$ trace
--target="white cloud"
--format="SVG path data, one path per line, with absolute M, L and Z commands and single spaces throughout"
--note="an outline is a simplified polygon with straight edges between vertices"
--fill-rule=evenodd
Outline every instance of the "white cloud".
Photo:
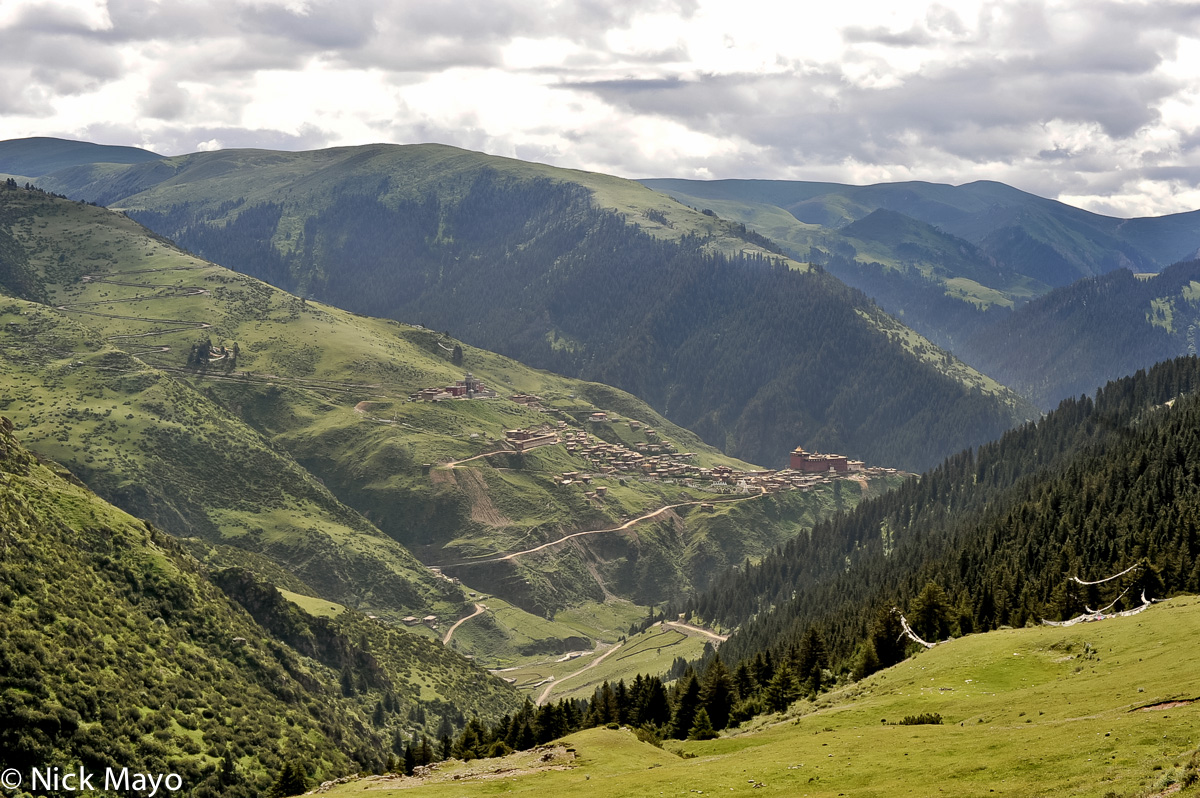
M 0 5 L 0 103 L 4 137 L 56 135 L 156 147 L 169 155 L 210 146 L 312 147 L 380 141 L 439 141 L 501 154 L 632 176 L 770 177 L 861 182 L 906 178 L 954 182 L 994 179 L 1105 212 L 1139 215 L 1190 209 L 1200 202 L 1200 7 L 1193 3 L 1062 0 L 969 0 L 782 4 L 772 0 L 689 0 L 648 2 L 465 0 L 452 4 L 381 0 L 106 0 L 8 0 Z

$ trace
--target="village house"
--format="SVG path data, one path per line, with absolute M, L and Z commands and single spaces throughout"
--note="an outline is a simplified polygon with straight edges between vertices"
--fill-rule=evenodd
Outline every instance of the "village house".
M 505 441 L 520 452 L 547 445 L 553 445 L 559 443 L 558 435 L 554 431 L 546 430 L 519 429 L 505 431 Z
M 468 372 L 462 380 L 458 380 L 452 385 L 439 388 L 435 387 L 425 388 L 409 396 L 414 401 L 425 401 L 436 402 L 451 399 L 466 399 L 495 398 L 498 394 Z

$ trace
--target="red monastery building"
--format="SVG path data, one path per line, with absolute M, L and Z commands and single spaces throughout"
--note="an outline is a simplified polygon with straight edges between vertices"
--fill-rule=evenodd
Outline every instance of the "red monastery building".
M 793 470 L 808 473 L 822 473 L 831 470 L 838 472 L 845 472 L 850 470 L 850 464 L 848 459 L 845 455 L 808 453 L 802 447 L 798 447 L 791 453 L 789 467 Z

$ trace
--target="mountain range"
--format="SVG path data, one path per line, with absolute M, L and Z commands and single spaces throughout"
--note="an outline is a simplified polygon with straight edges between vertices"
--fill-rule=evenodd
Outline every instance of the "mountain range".
M 698 181 L 662 179 L 641 181 L 695 207 L 711 210 L 773 239 L 792 257 L 818 262 L 841 279 L 871 295 L 881 307 L 989 376 L 1014 389 L 1044 409 L 1163 358 L 1191 352 L 1180 334 L 1168 345 L 1157 306 L 1170 305 L 1182 311 L 1184 331 L 1195 317 L 1191 297 L 1166 280 L 1111 299 L 1105 307 L 1122 315 L 1114 342 L 1111 327 L 1083 329 L 1073 322 L 1058 329 L 1072 329 L 1070 347 L 1040 346 L 1048 317 L 1061 312 L 1064 304 L 1082 305 L 1099 280 L 1157 273 L 1177 262 L 1193 260 L 1200 249 L 1200 214 L 1193 212 L 1141 219 L 1120 219 L 1092 213 L 987 180 L 959 186 L 914 182 L 858 186 L 786 181 Z
M 481 155 L 438 145 L 353 147 L 302 153 L 237 150 L 174 157 L 53 140 L 0 141 L 0 311 L 0 613 L 0 738 L 20 773 L 50 761 L 181 773 L 192 795 L 287 795 L 349 772 L 405 772 L 420 782 L 376 782 L 377 788 L 501 777 L 544 787 L 583 773 L 632 794 L 647 777 L 673 788 L 720 789 L 733 762 L 752 770 L 749 788 L 830 795 L 886 778 L 904 747 L 916 775 L 952 762 L 944 781 L 966 795 L 1022 776 L 1098 795 L 1123 778 L 1145 793 L 1194 784 L 1200 752 L 1163 713 L 1188 718 L 1194 693 L 1166 616 L 1193 624 L 1186 593 L 1200 591 L 1196 527 L 1199 263 L 1192 215 L 1115 221 L 994 184 L 849 186 L 749 181 L 631 181 Z M 1102 722 L 1126 745 L 1103 751 L 1105 775 L 1081 765 L 1078 738 L 1103 735 Z M 590 726 L 560 744 L 476 767 L 438 760 L 502 756 Z M 1015 740 L 1033 734 L 1055 762 L 1024 761 Z M 690 765 L 659 749 L 725 763 Z M 799 444 L 832 456 L 788 455 Z

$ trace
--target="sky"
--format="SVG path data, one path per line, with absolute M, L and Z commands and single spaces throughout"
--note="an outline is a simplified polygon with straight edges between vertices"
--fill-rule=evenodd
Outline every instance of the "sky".
M 439 142 L 494 154 L 629 177 L 758 178 L 869 183 L 912 180 L 954 183 L 995 180 L 1098 212 L 1129 218 L 1200 209 L 1200 3 L 1021 0 L 946 2 L 785 2 L 781 0 L 581 0 L 575 3 L 510 0 L 0 0 L 0 139 L 52 136 L 143 147 L 168 155 L 237 146 L 297 150 L 356 144 Z

